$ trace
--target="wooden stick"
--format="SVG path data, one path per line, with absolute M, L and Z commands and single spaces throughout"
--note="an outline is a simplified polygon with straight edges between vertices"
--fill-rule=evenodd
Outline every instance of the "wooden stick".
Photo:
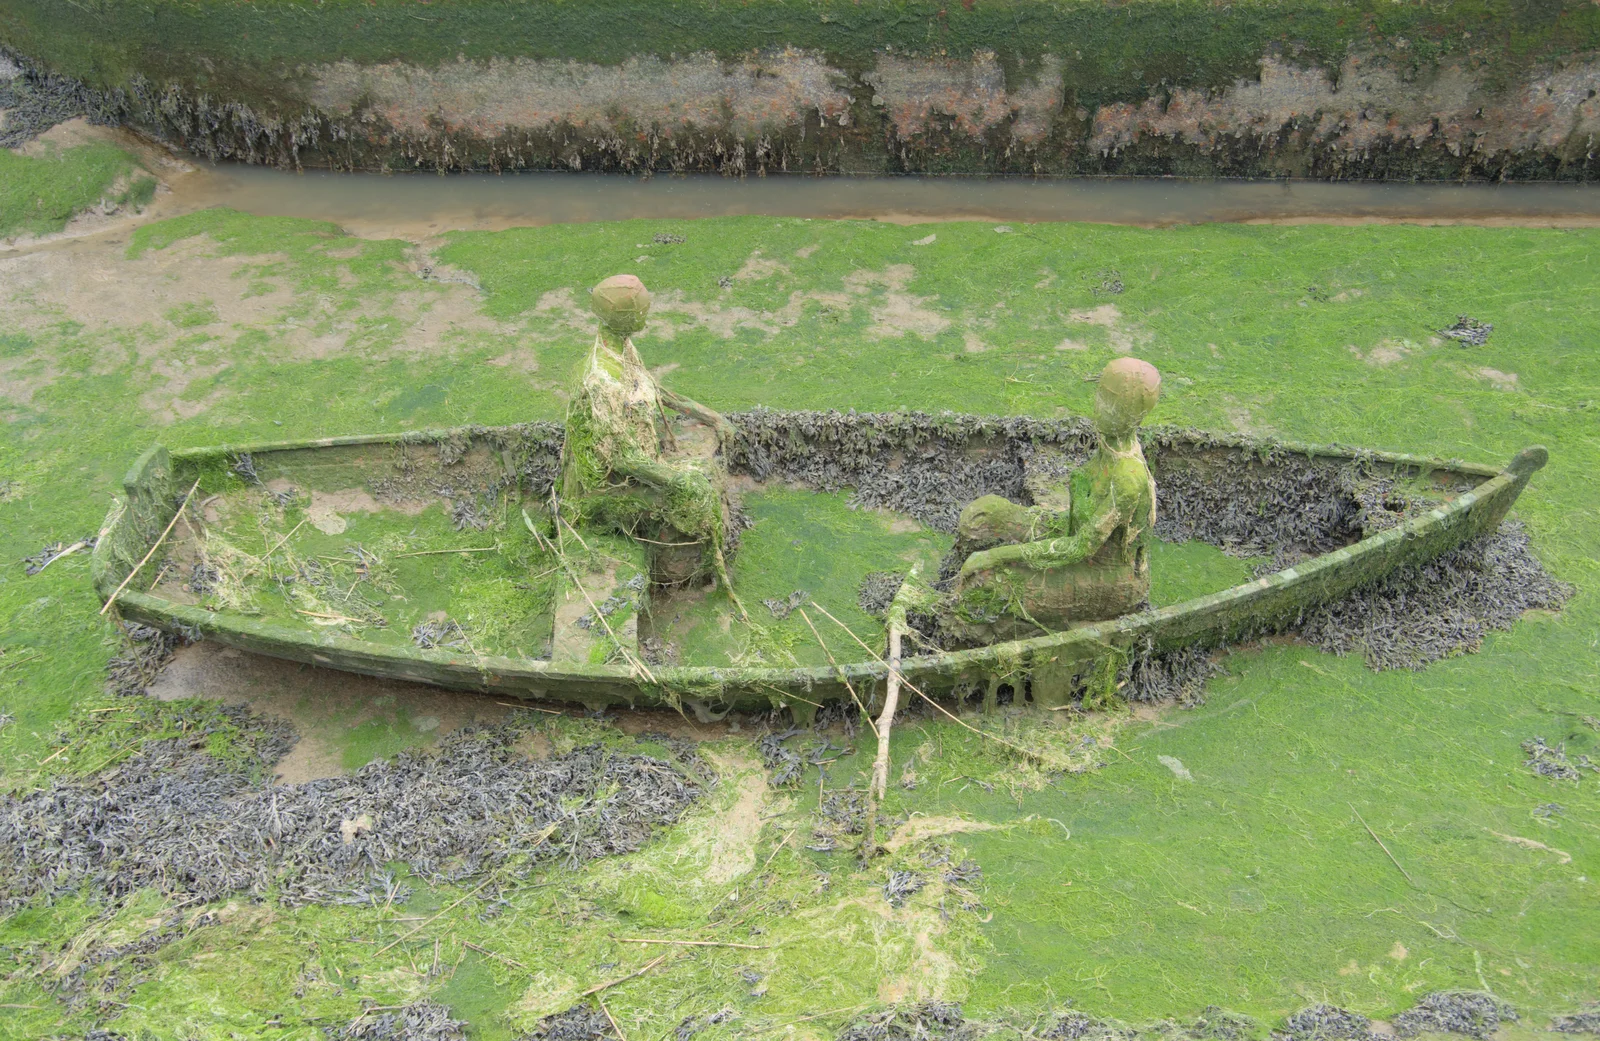
M 871 791 L 875 800 L 882 800 L 886 794 L 890 747 L 891 731 L 899 699 L 901 682 L 902 637 L 907 626 L 906 610 L 898 591 L 888 611 L 888 625 L 889 675 L 887 680 L 884 706 L 876 724 L 878 747 L 872 774 Z M 902 585 L 902 589 L 917 578 L 917 568 L 913 567 Z
M 1412 886 L 1416 887 L 1415 881 L 1368 824 L 1352 803 L 1347 803 L 1355 814 L 1373 840 L 1377 843 L 1386 855 Z
M 317 612 L 303 609 L 294 609 L 298 613 L 312 617 L 359 624 L 365 624 L 362 620 L 341 615 Z
M 881 800 L 886 794 L 890 749 L 891 732 L 900 692 L 901 680 L 899 669 L 901 654 L 901 629 L 892 624 L 889 630 L 889 658 L 890 672 L 887 679 L 884 706 L 875 724 L 878 746 L 872 772 L 871 789 L 875 798 Z
M 55 562 L 84 548 L 90 544 L 86 541 L 79 541 L 61 551 L 40 567 L 34 574 L 34 578 Z
M 611 1025 L 619 1040 L 620 1041 L 629 1041 L 602 998 L 597 997 L 597 1002 Z
M 731 942 L 636 938 L 611 937 L 618 942 L 645 944 L 652 944 L 686 946 L 722 947 L 746 949 L 770 949 L 770 945 L 755 945 Z
M 789 829 L 789 831 L 763 864 L 762 868 L 758 875 L 765 872 L 780 851 L 784 848 L 795 833 L 797 829 Z
M 645 974 L 658 966 L 668 958 L 670 954 L 664 954 L 649 962 L 641 968 L 630 974 L 596 985 L 581 993 L 579 997 L 585 997 L 598 993 Z
M 499 543 L 489 547 L 474 547 L 441 549 L 393 554 L 391 559 L 403 558 L 454 553 L 465 553 L 486 552 L 500 549 Z
M 947 710 L 913 684 L 902 675 L 901 682 L 933 707 L 952 721 L 979 736 L 996 742 L 1041 763 L 1046 761 L 1042 754 L 1022 747 L 971 726 Z M 869 647 L 851 630 L 819 604 L 813 600 L 811 604 L 847 633 L 878 662 L 888 667 L 884 659 Z M 891 667 L 891 673 L 900 671 Z
M 497 701 L 495 703 L 503 706 L 529 710 L 558 715 L 564 714 L 562 710 L 551 709 L 529 704 L 521 703 L 512 703 Z
M 107 600 L 99 613 L 103 616 L 110 608 L 120 594 L 160 547 L 177 522 L 178 518 L 182 515 L 200 482 L 198 477 L 184 498 L 171 521 L 144 557 L 126 577 Z

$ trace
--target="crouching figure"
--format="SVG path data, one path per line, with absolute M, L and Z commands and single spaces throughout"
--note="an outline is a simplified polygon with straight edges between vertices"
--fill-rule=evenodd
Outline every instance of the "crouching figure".
M 580 521 L 639 540 L 649 551 L 652 584 L 674 587 L 714 573 L 732 593 L 725 558 L 730 515 L 726 492 L 726 470 L 718 451 L 736 435 L 733 426 L 717 412 L 662 387 L 644 364 L 630 336 L 644 327 L 650 304 L 649 292 L 637 277 L 622 274 L 605 279 L 592 291 L 592 305 L 601 325 L 568 408 L 559 492 L 564 516 L 573 524 Z M 675 429 L 666 412 L 670 408 L 688 418 Z
M 1039 505 L 1024 507 L 992 494 L 973 501 L 960 518 L 958 544 L 971 550 L 940 613 L 947 631 L 961 639 L 976 642 L 1027 637 L 1125 614 L 1146 605 L 1150 590 L 1148 550 L 1155 519 L 1155 486 L 1137 437 L 1138 426 L 1159 398 L 1160 375 L 1154 367 L 1135 358 L 1120 358 L 1106 365 L 1099 381 L 1093 417 L 1098 444 L 1089 459 Z

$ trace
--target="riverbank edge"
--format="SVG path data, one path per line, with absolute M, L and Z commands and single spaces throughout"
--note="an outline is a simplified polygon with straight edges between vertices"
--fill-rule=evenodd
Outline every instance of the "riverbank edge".
M 984 173 L 1038 175 L 1162 175 L 1404 180 L 1594 180 L 1600 173 L 1593 146 L 1600 128 L 1600 6 L 1563 0 L 1534 8 L 1498 0 L 1459 4 L 1266 2 L 1217 7 L 1201 3 L 939 2 L 720 0 L 482 3 L 357 3 L 107 2 L 93 7 L 13 0 L 0 15 L 0 49 L 47 87 L 79 82 L 101 115 L 203 156 L 294 168 L 764 173 Z

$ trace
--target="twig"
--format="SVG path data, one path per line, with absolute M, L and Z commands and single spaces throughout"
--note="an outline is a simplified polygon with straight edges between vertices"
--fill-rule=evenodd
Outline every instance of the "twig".
M 1045 763 L 1046 759 L 1043 754 L 1017 745 L 972 726 L 950 712 L 902 675 L 901 682 L 925 701 L 952 721 L 979 736 L 993 741 L 1020 753 L 1037 762 Z M 851 630 L 814 600 L 810 603 L 846 632 L 879 663 L 889 667 L 882 657 L 869 647 Z M 901 671 L 891 668 L 892 673 Z
M 564 714 L 561 710 L 551 709 L 529 704 L 521 703 L 511 703 L 496 701 L 495 703 L 503 706 L 529 710 L 558 715 Z
M 797 829 L 789 829 L 789 831 L 775 848 L 763 864 L 761 870 L 758 875 L 764 873 L 776 856 L 794 835 Z
M 500 544 L 487 547 L 475 547 L 451 548 L 393 554 L 390 559 L 403 558 L 454 553 L 465 553 L 486 552 L 500 549 Z
M 44 656 L 40 652 L 35 652 L 26 657 L 20 656 L 0 661 L 0 671 L 4 671 L 8 669 L 22 664 L 40 659 Z
M 412 937 L 434 921 L 481 891 L 491 880 L 492 876 L 486 878 L 471 891 L 435 914 L 406 934 L 397 938 L 379 950 L 375 954 L 381 954 L 398 944 Z M 529 848 L 538 848 L 557 828 L 557 824 L 551 824 L 545 828 Z
M 687 946 L 724 947 L 747 949 L 770 949 L 770 945 L 755 945 L 732 942 L 684 940 L 611 937 L 618 942 L 644 944 L 653 944 Z
M 522 516 L 528 529 L 542 546 L 551 548 L 572 583 L 576 586 L 607 633 L 629 664 L 631 669 L 637 669 L 652 685 L 658 682 L 642 659 L 637 658 L 616 635 L 605 616 L 600 610 L 570 565 L 559 547 L 553 546 L 536 529 L 525 509 Z M 568 524 L 567 526 L 587 549 L 580 534 Z M 565 523 L 558 513 L 557 522 Z
M 580 997 L 585 997 L 596 994 L 620 984 L 643 975 L 658 966 L 668 958 L 670 954 L 664 954 L 652 960 L 636 971 L 624 976 L 596 985 L 581 993 Z
M 309 518 L 303 518 L 297 525 L 286 534 L 281 537 L 272 547 L 268 549 L 263 559 L 269 561 L 273 554 L 279 549 L 306 523 Z
M 466 946 L 503 963 L 525 971 L 529 971 L 526 966 L 515 960 L 499 954 L 489 949 L 468 941 L 463 941 Z
M 474 896 L 488 884 L 491 879 L 486 877 L 479 885 L 469 892 L 432 916 L 406 934 L 397 938 L 384 947 L 379 949 L 375 954 L 381 954 L 418 933 L 429 924 L 468 899 Z
M 1386 855 L 1411 885 L 1415 888 L 1416 884 L 1409 874 L 1379 837 L 1367 823 L 1352 803 L 1347 803 L 1355 814 L 1373 840 L 1377 843 Z
M 830 662 L 833 666 L 865 718 L 871 722 L 870 711 L 857 694 L 844 671 L 832 654 L 830 650 L 805 611 L 803 607 L 796 609 L 811 630 L 814 636 Z
M 198 477 L 185 496 L 172 519 L 145 556 L 123 580 L 107 600 L 99 613 L 103 616 L 111 607 L 120 594 L 161 546 L 177 522 L 178 518 L 182 515 L 200 482 Z
M 359 624 L 366 624 L 362 620 L 341 615 L 318 612 L 302 609 L 295 609 L 295 612 L 312 617 Z

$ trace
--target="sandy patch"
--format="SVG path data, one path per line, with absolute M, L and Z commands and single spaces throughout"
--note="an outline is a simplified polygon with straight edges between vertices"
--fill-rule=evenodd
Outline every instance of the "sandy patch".
M 36 333 L 67 319 L 82 325 L 88 333 L 135 328 L 141 358 L 167 358 L 168 367 L 181 365 L 171 355 L 175 338 L 200 332 L 214 336 L 222 348 L 244 331 L 267 331 L 274 356 L 292 360 L 318 360 L 337 356 L 351 349 L 353 340 L 364 357 L 438 355 L 487 336 L 521 339 L 519 327 L 483 315 L 478 290 L 465 284 L 407 279 L 398 268 L 392 286 L 356 299 L 319 292 L 296 292 L 280 272 L 293 269 L 285 255 L 223 256 L 208 237 L 198 235 L 129 259 L 126 236 L 113 234 L 58 243 L 49 248 L 0 256 L 0 326 Z M 395 331 L 392 349 L 377 348 L 371 340 L 375 319 Z M 181 387 L 146 404 L 154 412 L 173 411 L 169 400 Z M 192 315 L 211 318 L 190 329 L 183 326 Z M 341 282 L 350 283 L 353 278 L 341 267 Z M 333 247 L 347 254 L 353 247 L 347 244 Z M 170 383 L 173 372 L 157 372 Z
M 1408 339 L 1398 338 L 1388 338 L 1383 340 L 1368 351 L 1364 358 L 1367 364 L 1377 367 L 1386 367 L 1403 359 L 1417 350 L 1419 346 Z M 1362 356 L 1359 351 L 1355 351 L 1358 357 Z
M 1501 833 L 1490 829 L 1490 834 L 1506 842 L 1531 850 L 1546 852 L 1554 854 L 1559 858 L 1558 863 L 1563 864 L 1571 863 L 1573 858 L 1571 854 L 1549 846 L 1536 840 Z
M 990 345 L 985 342 L 974 332 L 968 330 L 963 333 L 964 350 L 968 353 L 981 353 L 990 349 Z
M 1491 368 L 1484 367 L 1474 370 L 1474 375 L 1491 383 L 1496 390 L 1507 391 L 1514 391 L 1518 389 L 1518 376 L 1514 373 L 1507 373 Z
M 352 488 L 329 492 L 315 490 L 311 491 L 311 503 L 306 509 L 306 516 L 312 525 L 327 534 L 340 534 L 346 530 L 347 523 L 343 515 L 357 512 L 372 513 L 393 509 L 406 515 L 416 515 L 426 508 L 427 503 L 419 501 L 400 504 L 380 504 L 364 489 Z
M 740 269 L 733 277 L 737 280 L 752 281 L 765 279 L 779 273 L 787 273 L 789 270 L 787 266 L 775 260 L 761 256 L 761 251 L 757 250 L 746 259 Z
M 538 357 L 532 349 L 524 346 L 515 348 L 509 352 L 488 360 L 484 364 L 526 374 L 536 373 L 539 369 Z
M 885 842 L 885 848 L 892 852 L 929 839 L 948 835 L 998 830 L 1000 826 L 992 823 L 953 816 L 914 816 L 899 827 Z
M 734 801 L 719 817 L 710 852 L 710 865 L 706 872 L 706 879 L 713 884 L 725 884 L 748 873 L 755 868 L 756 844 L 762 825 L 760 814 L 766 799 L 768 788 L 765 772 L 759 763 L 746 757 L 727 757 L 707 752 L 707 757 L 724 778 L 736 777 Z

